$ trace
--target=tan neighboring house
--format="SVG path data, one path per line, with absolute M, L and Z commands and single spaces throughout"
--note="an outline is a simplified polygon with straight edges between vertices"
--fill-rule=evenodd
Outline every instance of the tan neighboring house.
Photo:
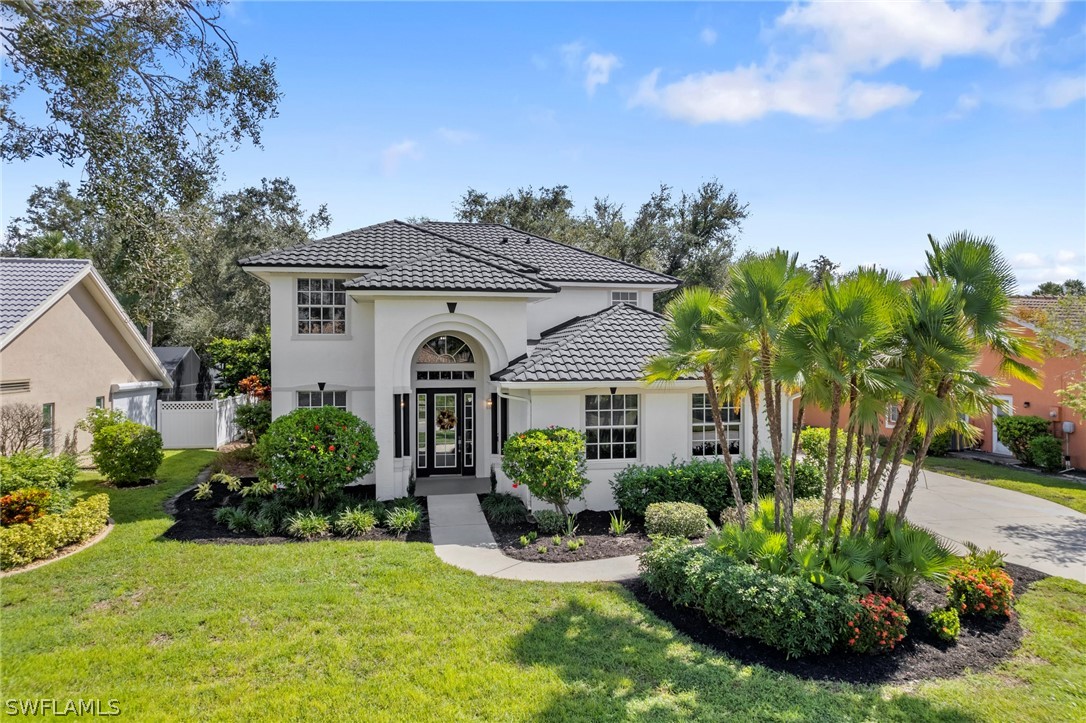
M 123 411 L 130 419 L 156 428 L 158 388 L 170 388 L 173 380 L 89 260 L 0 258 L 0 405 L 26 403 L 41 407 L 43 414 L 43 438 L 46 448 L 60 449 L 88 408 L 95 406 Z M 78 449 L 85 450 L 91 441 L 87 433 L 78 434 Z

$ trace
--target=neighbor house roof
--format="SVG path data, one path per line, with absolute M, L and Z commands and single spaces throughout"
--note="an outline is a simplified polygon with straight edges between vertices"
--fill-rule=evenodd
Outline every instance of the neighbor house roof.
M 530 354 L 514 361 L 505 369 L 491 376 L 495 381 L 514 382 L 640 381 L 643 377 L 643 368 L 647 361 L 664 350 L 664 327 L 667 319 L 658 314 L 629 304 L 617 304 L 600 312 L 575 319 L 545 332 Z
M 86 282 L 88 291 L 120 333 L 123 339 L 161 383 L 172 383 L 169 374 L 142 335 L 129 318 L 115 297 L 88 259 L 0 258 L 0 350 L 7 346 L 80 283 Z
M 429 256 L 408 263 L 398 264 L 365 275 L 346 283 L 345 287 L 370 290 L 410 290 L 551 293 L 558 293 L 558 288 L 487 260 L 485 252 L 479 257 L 467 252 L 466 247 L 460 246 L 460 250 L 454 247 L 447 248 Z
M 1028 321 L 1044 321 L 1048 319 L 1055 321 L 1077 321 L 1077 319 L 1072 319 L 1070 315 L 1079 313 L 1079 309 L 1067 303 L 1067 297 L 1053 296 L 1017 296 L 1011 298 L 1011 306 L 1015 309 L 1016 315 Z
M 478 259 L 517 273 L 538 275 L 539 281 L 629 284 L 651 284 L 659 286 L 672 286 L 679 283 L 675 278 L 498 224 L 428 222 L 418 225 L 393 220 L 288 248 L 269 252 L 240 260 L 241 265 L 247 267 L 305 267 L 338 268 L 350 270 L 381 269 L 435 256 L 452 248 Z M 432 263 L 439 263 L 449 257 L 440 257 Z
M 195 350 L 190 346 L 154 346 L 153 350 L 155 354 L 166 369 L 172 374 L 185 357 L 191 353 L 195 355 Z

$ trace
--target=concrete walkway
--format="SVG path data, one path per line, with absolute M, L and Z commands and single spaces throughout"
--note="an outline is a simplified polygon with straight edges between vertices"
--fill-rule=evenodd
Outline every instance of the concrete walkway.
M 931 471 L 922 471 L 907 512 L 908 519 L 954 542 L 970 541 L 984 548 L 995 548 L 1005 553 L 1007 560 L 1051 574 L 1086 582 L 1086 515 L 1052 502 L 1020 493 Z M 910 469 L 904 467 L 891 494 L 891 509 L 896 509 Z
M 475 494 L 432 495 L 427 500 L 432 539 L 437 556 L 448 564 L 480 574 L 494 577 L 529 581 L 572 582 L 618 581 L 635 578 L 638 573 L 638 559 L 633 555 L 610 559 L 562 563 L 523 562 L 506 556 L 499 550 Z

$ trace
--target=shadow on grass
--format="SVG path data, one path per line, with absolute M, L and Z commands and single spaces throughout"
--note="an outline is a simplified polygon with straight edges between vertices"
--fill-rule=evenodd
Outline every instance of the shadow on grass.
M 200 471 L 214 460 L 216 453 L 211 450 L 194 450 L 168 450 L 155 478 L 161 480 L 155 484 L 142 487 L 118 488 L 104 484 L 100 478 L 96 477 L 80 480 L 75 486 L 77 491 L 87 495 L 104 493 L 110 496 L 110 514 L 116 523 L 121 524 L 147 520 L 170 519 L 163 506 L 166 501 L 192 484 Z
M 650 614 L 635 622 L 574 600 L 538 620 L 513 644 L 513 652 L 522 664 L 550 668 L 562 679 L 568 692 L 550 701 L 538 717 L 543 720 L 607 720 L 648 719 L 656 721 L 743 719 L 747 720 L 853 720 L 972 721 L 980 719 L 954 707 L 937 706 L 926 700 L 903 694 L 884 696 L 880 688 L 805 681 L 758 666 L 745 666 L 693 644 Z

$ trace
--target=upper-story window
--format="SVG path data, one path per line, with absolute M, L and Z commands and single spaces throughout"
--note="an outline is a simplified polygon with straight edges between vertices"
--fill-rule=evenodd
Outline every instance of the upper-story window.
M 611 291 L 611 304 L 613 305 L 621 303 L 625 303 L 633 305 L 637 305 L 638 299 L 638 292 L 634 291 Z
M 322 278 L 299 278 L 297 284 L 298 334 L 346 334 L 346 296 L 343 280 Z

